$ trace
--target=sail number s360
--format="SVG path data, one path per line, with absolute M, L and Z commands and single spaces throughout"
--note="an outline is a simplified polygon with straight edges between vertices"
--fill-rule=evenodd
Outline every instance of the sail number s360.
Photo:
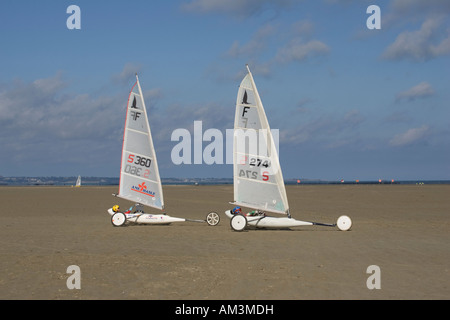
M 135 175 L 139 177 L 149 178 L 150 174 L 150 170 L 145 168 L 150 168 L 152 160 L 153 159 L 142 157 L 137 155 L 131 154 L 129 154 L 127 159 L 127 163 L 130 163 L 125 165 L 124 172 L 130 174 Z M 143 173 L 142 171 L 143 167 L 144 167 Z M 136 166 L 133 165 L 138 165 Z
M 129 163 L 133 163 L 138 165 L 147 167 L 149 168 L 151 164 L 151 159 L 139 156 L 133 154 L 129 154 L 127 162 Z

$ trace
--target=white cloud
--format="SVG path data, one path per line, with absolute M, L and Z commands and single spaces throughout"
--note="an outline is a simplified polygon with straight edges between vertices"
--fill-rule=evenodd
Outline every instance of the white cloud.
M 293 34 L 297 36 L 310 36 L 314 30 L 314 26 L 312 22 L 308 20 L 300 20 L 294 23 L 293 22 L 292 28 Z
M 28 84 L 16 83 L 13 87 L 0 92 L 0 122 L 3 135 L 9 135 L 12 129 L 16 138 L 25 137 L 61 139 L 93 138 L 100 135 L 105 136 L 110 132 L 108 122 L 112 117 L 102 112 L 113 106 L 117 104 L 113 97 L 93 97 L 88 94 L 73 95 L 69 94 L 62 94 L 61 88 L 67 86 L 58 75 L 50 78 L 40 79 Z
M 270 77 L 274 68 L 281 64 L 287 64 L 293 62 L 299 62 L 314 58 L 318 56 L 325 55 L 330 51 L 329 47 L 323 42 L 313 38 L 314 24 L 309 20 L 299 20 L 287 25 L 283 25 L 283 23 L 266 23 L 256 30 L 248 40 L 243 42 L 235 40 L 223 55 L 224 58 L 242 60 L 250 66 L 253 74 L 265 77 Z M 219 81 L 240 81 L 246 73 L 242 69 L 236 73 L 230 73 L 230 69 L 221 69 L 216 65 L 207 72 L 212 75 Z
M 314 57 L 328 54 L 330 52 L 330 48 L 323 42 L 315 39 L 311 39 L 314 28 L 313 23 L 308 20 L 301 20 L 292 24 L 291 27 L 290 40 L 283 46 L 278 49 L 275 60 L 282 63 L 288 63 L 294 61 L 303 61 Z
M 365 120 L 365 117 L 358 111 L 360 110 L 353 109 L 342 115 L 335 117 L 328 115 L 322 115 L 315 118 L 300 126 L 290 129 L 283 130 L 280 137 L 283 142 L 296 145 L 310 142 L 317 146 L 323 146 L 326 148 L 335 148 L 356 143 L 359 138 L 355 132 Z
M 67 88 L 67 84 L 59 74 L 52 77 L 39 79 L 29 83 L 17 81 L 0 89 L 0 143 L 2 150 L 0 157 L 0 162 L 9 169 L 15 168 L 20 172 L 27 172 L 34 167 L 38 170 L 44 167 L 58 166 L 59 163 L 77 162 L 86 165 L 97 165 L 104 164 L 108 155 L 116 153 L 116 144 L 119 152 L 123 119 L 125 113 L 126 95 L 122 97 L 112 96 L 93 96 L 89 94 L 76 94 L 66 93 L 61 90 Z M 65 174 L 74 174 L 72 171 Z
M 355 110 L 351 110 L 345 114 L 344 118 L 344 122 L 345 126 L 350 127 L 355 127 L 359 125 L 363 122 L 365 121 L 365 117 L 358 111 L 360 110 L 353 109 Z
M 405 132 L 396 135 L 389 141 L 389 145 L 398 147 L 399 146 L 403 146 L 410 145 L 423 139 L 428 135 L 430 130 L 429 126 L 425 125 L 422 126 L 418 128 L 414 128 L 410 129 Z
M 261 27 L 247 43 L 241 46 L 238 41 L 233 42 L 232 46 L 231 46 L 226 55 L 231 57 L 236 58 L 243 56 L 247 56 L 254 57 L 259 56 L 262 51 L 266 48 L 267 42 L 270 37 L 276 33 L 276 29 L 272 24 L 268 24 Z
M 450 2 L 446 0 L 426 0 L 428 1 L 420 0 L 392 0 L 391 5 L 391 9 L 396 16 L 410 17 L 411 16 L 420 16 L 434 14 L 450 13 Z
M 396 100 L 397 102 L 403 100 L 412 101 L 417 99 L 429 97 L 435 94 L 434 90 L 430 84 L 426 82 L 422 82 L 417 85 L 405 91 L 401 92 L 396 96 Z
M 385 51 L 382 56 L 384 59 L 393 60 L 397 60 L 408 59 L 414 61 L 426 61 L 441 56 L 450 54 L 450 30 L 443 31 L 441 27 L 442 25 L 442 19 L 428 18 L 424 22 L 419 30 L 415 31 L 406 31 L 399 34 L 396 39 Z
M 314 28 L 313 23 L 308 20 L 298 20 L 282 31 L 278 31 L 281 27 L 276 27 L 272 24 L 266 24 L 257 31 L 248 42 L 242 45 L 237 41 L 233 42 L 229 50 L 227 51 L 226 56 L 234 58 L 246 58 L 248 62 L 252 61 L 262 75 L 266 76 L 270 74 L 270 70 L 273 65 L 277 63 L 286 63 L 304 61 L 319 56 L 329 54 L 330 48 L 323 42 L 315 39 L 311 39 Z M 258 61 L 262 56 L 268 57 L 265 62 Z M 282 38 L 278 35 L 282 33 Z
M 111 79 L 115 82 L 117 83 L 128 84 L 130 79 L 134 78 L 136 73 L 139 73 L 143 67 L 139 64 L 138 64 L 127 62 L 124 66 L 121 72 L 117 74 L 112 75 Z
M 328 46 L 324 43 L 320 41 L 316 40 L 311 40 L 306 42 L 300 38 L 296 38 L 292 40 L 287 45 L 279 49 L 278 54 L 277 52 L 276 60 L 281 62 L 286 63 L 293 61 L 301 61 L 317 56 L 324 55 L 328 54 L 330 50 Z

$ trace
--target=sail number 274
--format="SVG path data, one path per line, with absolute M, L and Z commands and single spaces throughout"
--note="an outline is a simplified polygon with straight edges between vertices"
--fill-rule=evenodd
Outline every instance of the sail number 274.
M 263 167 L 267 168 L 270 167 L 270 161 L 266 159 L 266 160 L 258 158 L 251 157 L 245 156 L 247 155 L 242 155 L 240 160 L 240 164 L 242 165 L 246 165 L 248 163 L 251 168 L 253 169 L 257 167 Z M 258 173 L 257 171 L 240 169 L 239 172 L 239 177 L 244 177 L 249 179 L 262 179 L 262 181 L 268 181 L 269 179 L 269 172 L 266 171 L 262 172 L 261 178 L 260 178 Z
M 124 171 L 129 174 L 135 175 L 140 177 L 142 176 L 145 178 L 149 178 L 150 174 L 150 170 L 145 168 L 150 168 L 152 160 L 148 158 L 143 157 L 132 154 L 129 154 L 128 157 L 127 162 L 130 164 L 126 164 Z M 144 166 L 144 170 L 143 175 L 142 174 L 141 176 L 142 170 Z M 134 166 L 134 165 L 138 165 L 139 166 Z

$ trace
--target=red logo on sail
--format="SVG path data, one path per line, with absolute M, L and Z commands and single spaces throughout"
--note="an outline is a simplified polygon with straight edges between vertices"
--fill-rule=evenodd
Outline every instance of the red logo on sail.
M 145 182 L 143 182 L 137 186 L 132 186 L 131 189 L 133 191 L 146 195 L 153 197 L 155 196 L 155 192 L 153 192 L 149 190 L 147 190 L 147 185 L 146 187 Z

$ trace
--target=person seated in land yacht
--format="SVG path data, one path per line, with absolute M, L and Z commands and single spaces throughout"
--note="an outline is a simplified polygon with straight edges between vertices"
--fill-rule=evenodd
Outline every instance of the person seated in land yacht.
M 246 214 L 243 214 L 241 209 L 240 207 L 236 207 L 231 210 L 231 213 L 235 215 L 240 214 L 247 216 L 265 216 L 265 213 L 261 211 L 257 210 L 254 210 Z
M 133 208 L 135 209 L 133 213 L 143 213 L 143 206 L 140 204 L 134 204 L 136 205 L 132 205 L 127 211 L 123 212 L 124 214 L 128 214 L 132 213 Z M 119 212 L 120 208 L 119 205 L 114 205 L 112 209 L 115 212 Z

